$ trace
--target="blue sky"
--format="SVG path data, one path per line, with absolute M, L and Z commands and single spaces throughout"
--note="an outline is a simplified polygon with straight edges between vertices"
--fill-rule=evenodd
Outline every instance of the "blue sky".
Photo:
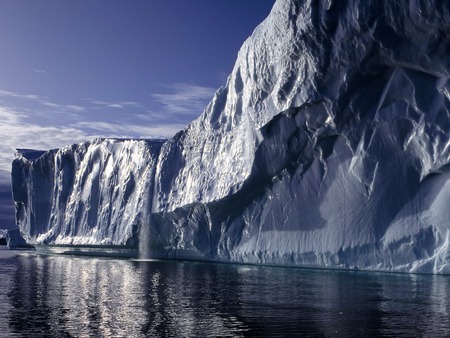
M 201 113 L 216 89 L 223 85 L 234 64 L 239 48 L 252 31 L 269 13 L 275 0 L 95 0 L 87 1 L 65 0 L 0 0 L 0 133 L 2 140 L 0 144 L 0 229 L 13 226 L 13 210 L 9 185 L 10 166 L 15 148 L 51 149 L 97 137 L 122 137 L 137 138 L 170 137 Z

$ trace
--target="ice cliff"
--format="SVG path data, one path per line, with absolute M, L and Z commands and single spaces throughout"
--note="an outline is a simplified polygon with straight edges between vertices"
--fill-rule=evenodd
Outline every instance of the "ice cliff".
M 225 86 L 219 89 L 201 116 L 168 141 L 118 140 L 97 140 L 47 152 L 18 151 L 12 167 L 12 182 L 18 225 L 30 243 L 140 245 L 141 253 L 146 256 L 274 264 L 417 272 L 450 273 L 450 73 L 450 1 L 318 1 L 278 0 L 267 19 L 259 25 L 241 48 L 234 68 Z
M 154 176 L 157 158 L 162 141 L 99 139 L 90 142 L 76 144 L 57 150 L 47 151 L 17 150 L 15 159 L 12 166 L 12 180 L 13 196 L 16 206 L 16 219 L 22 232 L 30 243 L 81 244 L 134 245 L 137 230 L 144 213 L 151 207 Z

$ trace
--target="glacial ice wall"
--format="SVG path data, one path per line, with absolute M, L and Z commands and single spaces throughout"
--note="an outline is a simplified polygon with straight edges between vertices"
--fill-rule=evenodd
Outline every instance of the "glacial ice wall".
M 114 150 L 117 172 L 106 171 L 105 156 L 98 157 L 97 164 L 81 165 L 83 156 L 76 157 L 74 164 L 81 176 L 103 177 L 97 173 L 110 172 L 94 184 L 88 179 L 75 184 L 73 199 L 56 198 L 47 191 L 58 191 L 72 184 L 60 183 L 61 168 L 49 165 L 53 151 L 34 159 L 19 154 L 13 165 L 13 185 L 19 223 L 22 230 L 37 241 L 52 243 L 104 243 L 121 244 L 135 240 L 136 228 L 145 229 L 146 256 L 274 264 L 423 272 L 450 273 L 450 212 L 448 206 L 450 195 L 450 3 L 441 1 L 324 1 L 278 0 L 267 19 L 259 25 L 240 50 L 235 66 L 225 86 L 219 89 L 201 116 L 172 138 L 148 150 L 150 143 L 142 141 L 123 141 L 145 145 L 146 151 L 132 151 L 134 156 Z M 133 194 L 115 193 L 107 182 L 114 179 L 118 186 L 126 186 L 128 171 L 122 172 L 127 165 L 135 165 Z M 38 207 L 39 199 L 50 201 L 51 211 Z M 101 196 L 101 203 L 93 204 L 90 195 Z M 55 178 L 46 180 L 44 190 L 41 176 Z M 123 205 L 124 195 L 133 197 Z M 78 146 L 72 146 L 72 152 L 79 153 Z M 142 176 L 141 164 L 148 174 Z
M 163 141 L 97 139 L 91 142 L 76 144 L 57 150 L 45 151 L 17 150 L 12 170 L 13 197 L 16 205 L 16 219 L 22 232 L 30 243 L 76 244 L 135 245 L 138 228 L 147 215 L 151 205 L 152 190 L 157 157 Z

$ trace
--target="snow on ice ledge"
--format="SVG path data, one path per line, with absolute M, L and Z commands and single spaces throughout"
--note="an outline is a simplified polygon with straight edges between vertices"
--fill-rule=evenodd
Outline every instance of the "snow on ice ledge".
M 413 272 L 450 273 L 449 230 L 450 170 L 450 58 L 450 4 L 440 1 L 409 1 L 408 6 L 393 1 L 312 1 L 278 0 L 267 18 L 244 44 L 226 85 L 219 89 L 201 116 L 168 141 L 98 140 L 43 153 L 23 152 L 13 163 L 12 178 L 18 225 L 32 242 L 47 243 L 140 245 L 143 256 L 237 262 Z

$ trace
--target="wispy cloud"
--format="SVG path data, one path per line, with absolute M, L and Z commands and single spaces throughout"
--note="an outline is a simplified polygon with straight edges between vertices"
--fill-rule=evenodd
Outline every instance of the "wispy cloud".
M 39 96 L 35 95 L 28 94 L 24 94 L 10 91 L 2 90 L 0 88 L 0 96 L 6 97 L 10 97 L 23 99 L 39 101 L 41 100 Z
M 19 111 L 15 111 L 9 108 L 0 107 L 0 135 L 2 135 L 2 141 L 0 144 L 0 183 L 4 183 L 9 182 L 11 164 L 14 154 L 15 148 L 49 149 L 62 146 L 76 142 L 79 142 L 86 139 L 88 135 L 81 130 L 71 127 L 41 126 L 26 122 L 26 116 Z
M 122 101 L 114 102 L 99 100 L 85 99 L 90 105 L 90 109 L 110 109 L 108 108 L 116 109 L 135 108 L 143 110 L 147 109 L 146 107 L 141 104 L 137 102 L 129 101 Z
M 94 105 L 94 108 L 106 108 L 123 109 L 124 107 L 124 105 L 119 103 L 109 102 L 105 101 L 93 100 L 89 102 Z
M 164 93 L 160 93 L 152 94 L 151 97 L 162 106 L 165 111 L 170 113 L 185 114 L 194 114 L 199 115 L 204 109 L 208 103 L 213 97 L 215 89 L 213 88 L 189 84 L 178 83 L 180 84 L 167 85 L 162 87 L 168 92 Z
M 59 110 L 68 110 L 76 112 L 85 112 L 87 109 L 85 107 L 74 105 L 65 105 L 53 103 L 51 102 L 41 101 L 41 103 L 45 106 Z
M 23 100 L 29 100 L 44 106 L 52 108 L 58 110 L 67 110 L 77 112 L 81 112 L 86 111 L 86 108 L 81 106 L 73 105 L 58 104 L 50 101 L 47 98 L 36 95 L 30 94 L 26 94 L 10 91 L 0 90 L 0 97 L 5 97 L 18 99 Z
M 15 111 L 9 108 L 4 107 L 0 107 L 0 126 L 15 125 L 19 123 L 20 123 L 21 119 L 27 116 L 17 111 Z

